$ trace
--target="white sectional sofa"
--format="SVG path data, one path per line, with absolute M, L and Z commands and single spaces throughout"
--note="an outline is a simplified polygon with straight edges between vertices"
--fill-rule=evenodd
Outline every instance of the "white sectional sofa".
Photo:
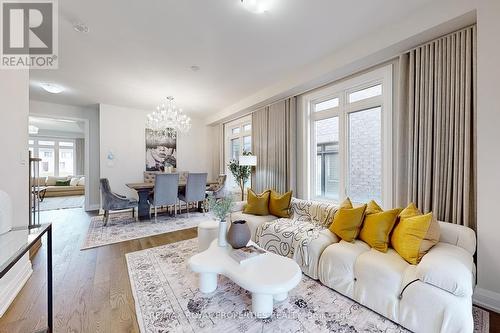
M 429 251 L 418 265 L 411 265 L 401 258 L 397 252 L 391 249 L 386 253 L 379 252 L 360 240 L 349 243 L 341 240 L 328 229 L 338 207 L 332 204 L 292 199 L 291 210 L 291 217 L 285 219 L 272 216 L 258 216 L 242 213 L 243 203 L 239 203 L 238 208 L 231 214 L 231 220 L 246 220 L 252 232 L 252 239 L 268 251 L 292 258 L 298 263 L 304 273 L 314 279 L 319 279 L 323 284 L 364 305 L 395 322 L 415 332 L 473 332 L 472 295 L 475 284 L 475 265 L 473 259 L 476 247 L 475 233 L 469 228 L 440 221 L 441 233 L 440 242 Z

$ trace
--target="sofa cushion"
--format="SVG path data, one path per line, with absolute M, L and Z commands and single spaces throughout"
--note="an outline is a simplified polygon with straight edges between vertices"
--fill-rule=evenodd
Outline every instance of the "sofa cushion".
M 241 220 L 245 220 L 250 228 L 252 240 L 256 241 L 256 231 L 259 225 L 260 225 L 266 222 L 272 221 L 277 219 L 277 217 L 270 215 L 261 216 L 243 213 L 242 211 L 237 211 L 232 213 L 231 214 L 231 221 Z
M 59 180 L 63 180 L 63 181 L 68 179 L 68 177 L 60 177 L 48 176 L 46 182 L 46 186 L 55 186 L 57 181 Z
M 328 229 L 325 228 L 319 232 L 319 234 L 317 238 L 311 240 L 306 251 L 297 251 L 294 259 L 299 265 L 304 273 L 305 274 L 314 279 L 319 279 L 319 263 L 321 256 L 326 248 L 332 244 L 340 241 L 340 238 L 333 233 Z M 303 258 L 301 257 L 307 253 L 308 258 Z M 308 265 L 304 265 L 304 263 L 308 262 Z
M 283 194 L 281 194 L 271 189 L 269 200 L 269 214 L 282 218 L 286 218 L 290 217 L 290 206 L 292 195 L 292 191 L 287 192 Z
M 78 186 L 85 186 L 85 177 L 81 177 L 78 182 L 77 185 Z
M 440 233 L 440 242 L 442 242 L 461 247 L 466 250 L 469 254 L 474 255 L 476 248 L 476 236 L 473 230 L 467 227 L 447 222 L 439 222 L 441 232 Z
M 336 213 L 331 226 L 330 225 L 330 230 L 338 236 L 347 242 L 351 242 L 356 239 L 360 231 L 362 223 L 363 223 L 364 213 L 366 209 L 366 204 L 360 207 L 354 208 L 340 208 Z
M 295 220 L 301 221 L 308 222 L 327 228 L 331 225 L 334 215 L 337 209 L 337 206 L 329 203 L 304 200 L 293 198 L 292 201 L 291 207 L 293 215 L 292 218 Z
M 417 266 L 416 274 L 418 279 L 424 282 L 440 288 L 460 297 L 465 296 L 469 297 L 473 294 L 474 265 L 472 256 L 465 250 L 459 247 L 444 243 L 438 243 L 425 255 Z
M 385 253 L 372 249 L 371 250 L 360 254 L 355 263 L 354 269 L 356 281 L 354 292 L 354 299 L 361 303 L 391 319 L 397 321 L 398 317 L 399 295 L 402 289 L 406 270 L 411 266 L 392 249 L 390 249 Z
M 72 180 L 57 180 L 55 186 L 70 186 L 70 181 Z
M 325 249 L 321 256 L 318 267 L 318 276 L 320 281 L 327 286 L 351 298 L 354 296 L 354 285 L 355 281 L 354 266 L 357 259 L 362 253 L 370 251 L 370 247 L 365 243 L 359 240 L 356 240 L 352 243 L 341 240 L 337 243 L 332 244 Z
M 362 240 L 375 249 L 382 252 L 387 252 L 389 241 L 389 235 L 394 226 L 399 213 L 401 209 L 394 209 L 383 212 L 373 213 L 365 216 L 362 228 L 360 234 L 360 239 Z
M 270 191 L 265 191 L 260 194 L 255 193 L 252 189 L 248 189 L 247 204 L 245 207 L 243 212 L 247 214 L 259 215 L 260 216 L 270 215 L 269 210 L 269 203 Z
M 78 182 L 79 182 L 80 178 L 76 177 L 72 177 L 70 180 L 70 184 L 68 185 L 73 186 L 77 186 Z

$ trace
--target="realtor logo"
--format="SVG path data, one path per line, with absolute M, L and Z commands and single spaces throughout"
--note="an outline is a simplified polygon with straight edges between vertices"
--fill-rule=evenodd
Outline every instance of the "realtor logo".
M 2 68 L 23 68 L 56 69 L 58 64 L 57 57 L 57 3 L 53 0 L 36 0 L 24 1 L 0 0 L 1 8 L 1 65 Z

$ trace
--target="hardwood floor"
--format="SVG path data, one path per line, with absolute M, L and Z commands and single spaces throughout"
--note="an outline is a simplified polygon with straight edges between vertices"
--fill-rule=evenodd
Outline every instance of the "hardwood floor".
M 42 212 L 41 221 L 53 223 L 53 263 L 54 285 L 54 320 L 55 332 L 139 332 L 136 319 L 134 301 L 130 287 L 125 257 L 126 253 L 196 237 L 196 229 L 190 229 L 92 249 L 80 251 L 80 247 L 86 234 L 90 218 L 82 209 L 66 209 L 62 210 Z M 33 332 L 45 327 L 46 319 L 46 248 L 44 244 L 33 260 L 33 274 L 8 310 L 0 320 L 0 333 L 20 333 Z
M 90 218 L 82 209 L 67 209 L 62 210 L 42 212 L 41 221 L 53 222 L 54 323 L 56 332 L 139 332 L 136 319 L 134 301 L 130 287 L 125 257 L 126 253 L 196 237 L 196 229 L 190 229 L 92 249 L 80 251 L 80 247 L 86 234 Z M 0 333 L 20 333 L 33 332 L 43 328 L 46 322 L 46 250 L 45 243 L 33 259 L 33 274 L 8 310 L 0 320 Z M 490 312 L 490 332 L 500 333 L 500 314 Z

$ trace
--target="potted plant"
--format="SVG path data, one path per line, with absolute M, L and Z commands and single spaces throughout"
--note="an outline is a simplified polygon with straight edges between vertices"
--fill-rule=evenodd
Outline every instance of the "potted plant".
M 219 228 L 218 245 L 222 247 L 227 246 L 226 233 L 227 235 L 227 223 L 226 219 L 227 215 L 231 212 L 231 209 L 233 205 L 233 199 L 230 197 L 225 197 L 217 199 L 211 194 L 208 198 L 208 204 L 210 209 L 212 213 L 219 221 Z
M 241 192 L 241 200 L 244 201 L 244 188 L 245 184 L 251 176 L 252 166 L 244 166 L 240 165 L 238 160 L 233 159 L 228 163 L 228 167 L 235 180 L 240 188 Z M 250 152 L 243 151 L 243 156 L 252 156 L 254 155 Z

